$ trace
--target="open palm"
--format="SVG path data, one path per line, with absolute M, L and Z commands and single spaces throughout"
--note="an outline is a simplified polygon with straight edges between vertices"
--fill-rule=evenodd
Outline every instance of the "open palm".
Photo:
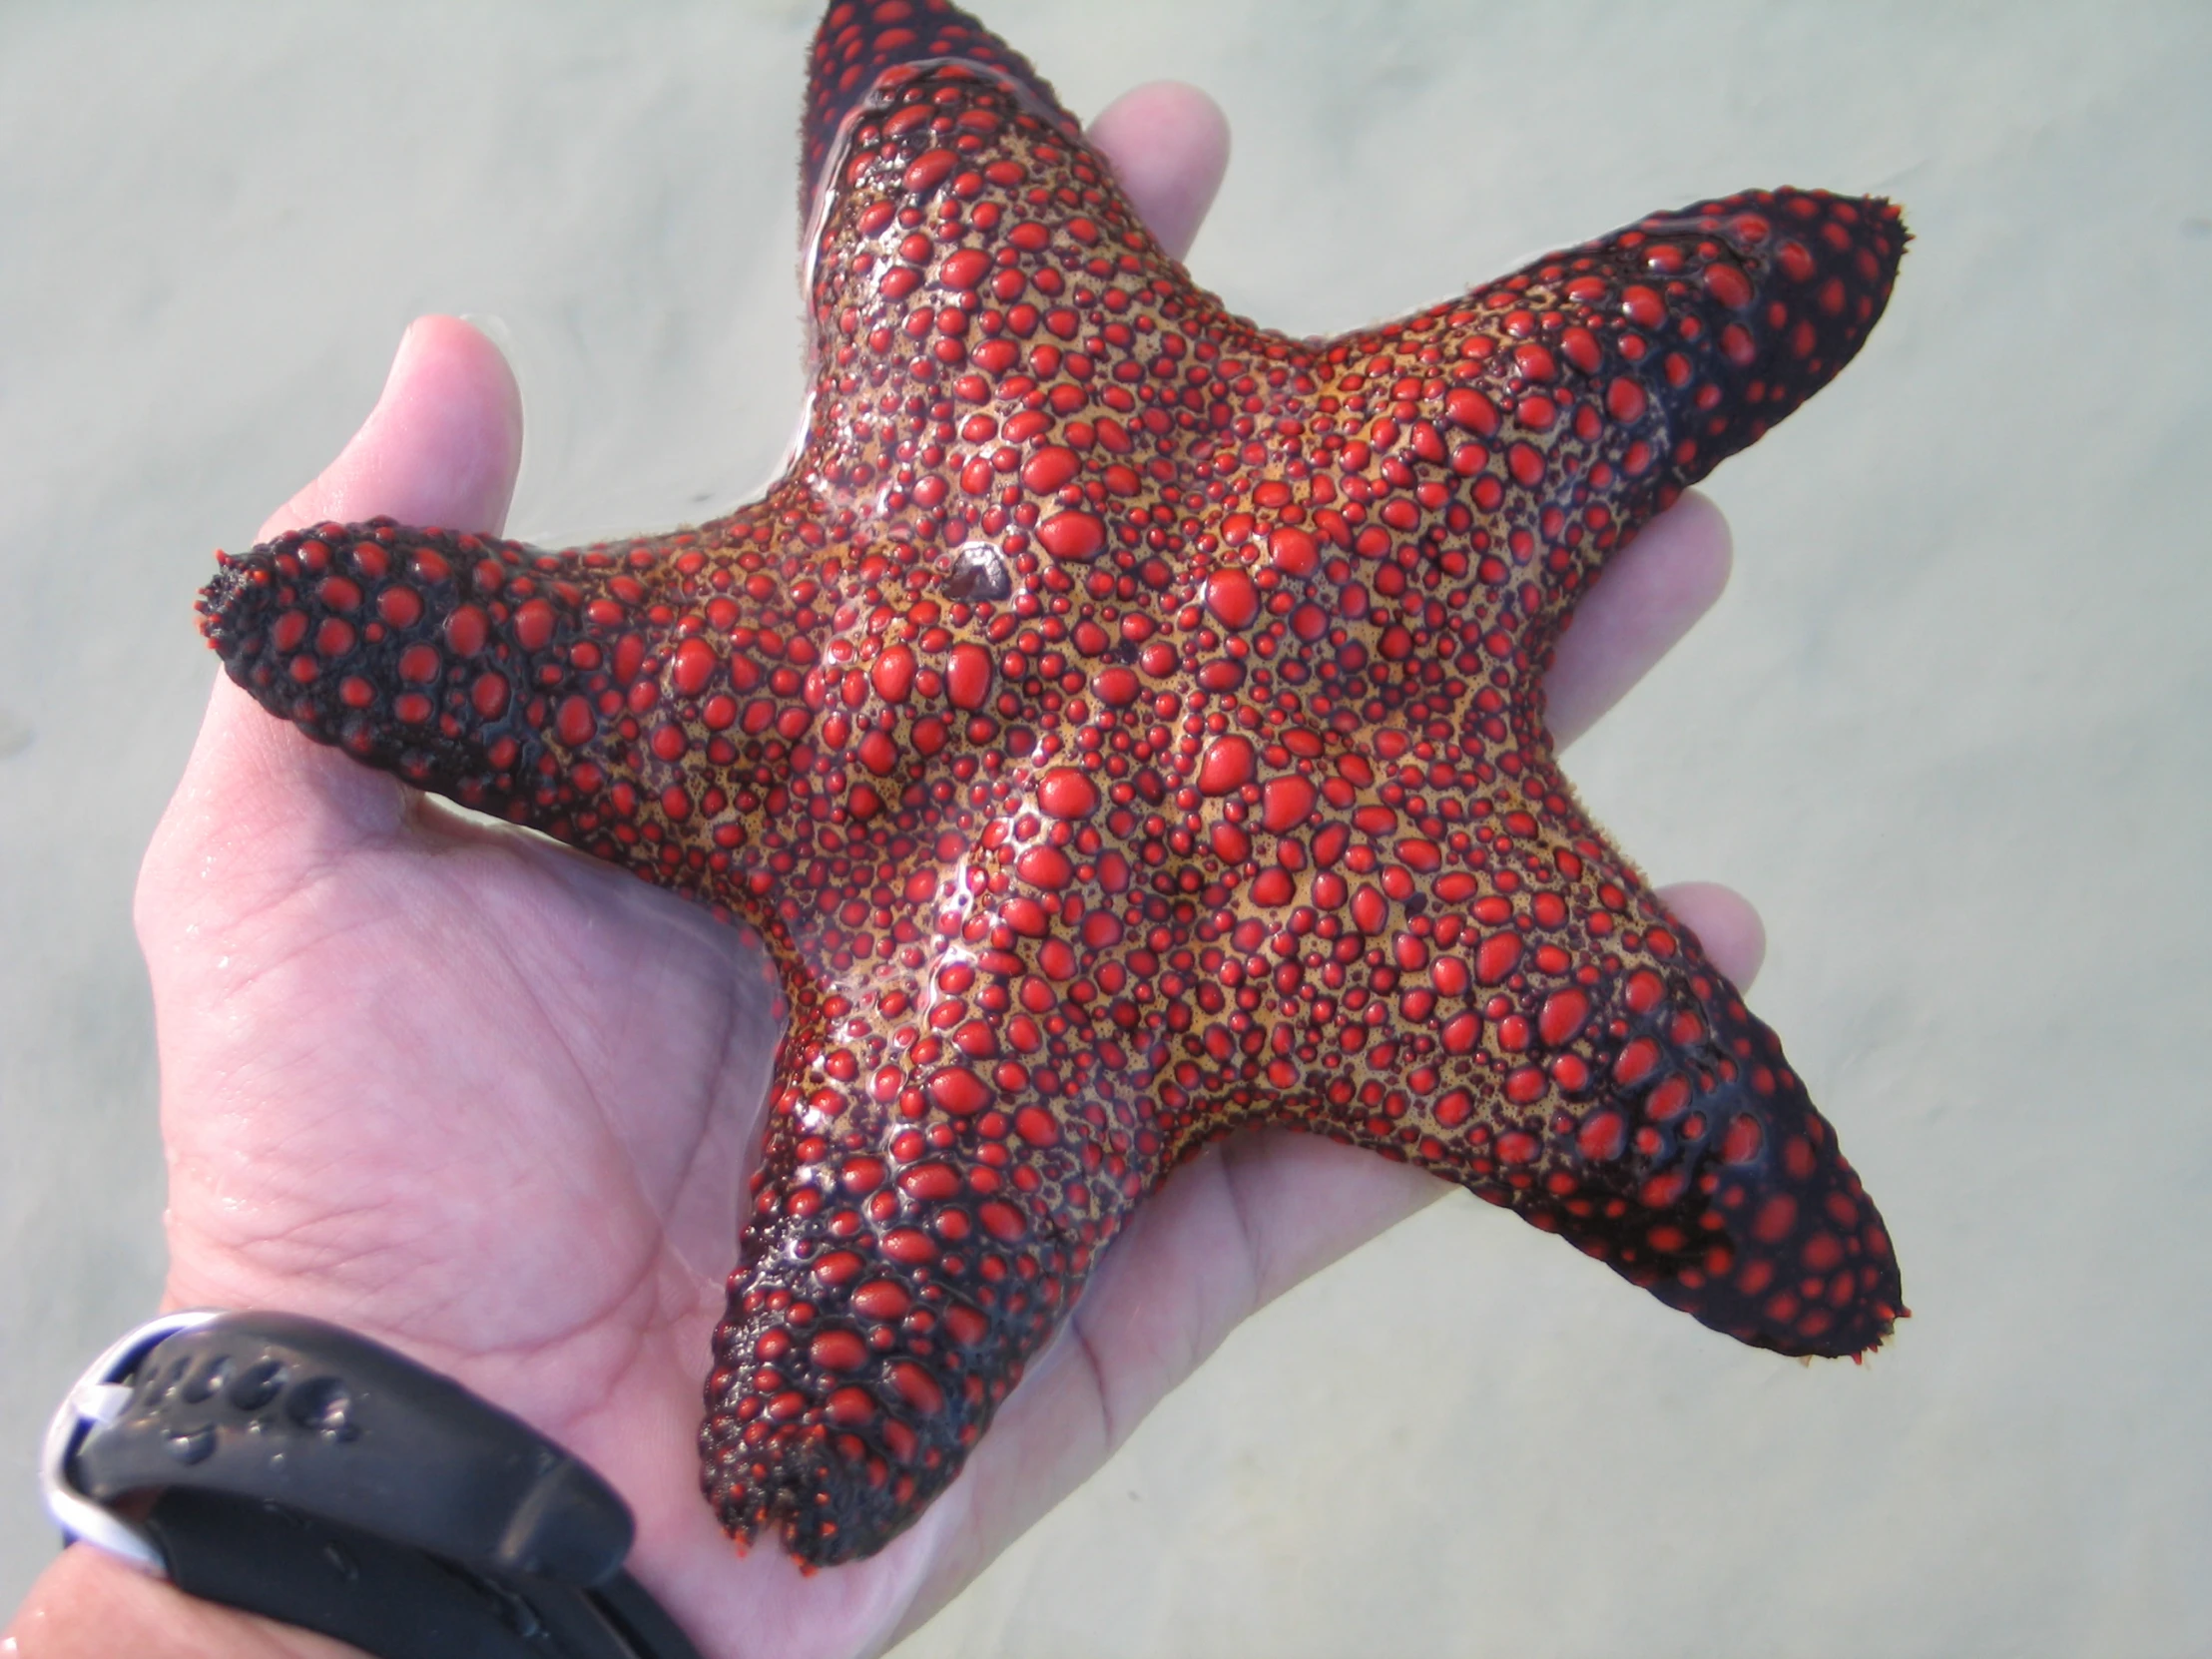
M 595 1464 L 625 1493 L 640 1519 L 633 1567 L 711 1654 L 841 1655 L 874 1651 L 922 1617 L 1101 1461 L 1146 1409 L 1256 1306 L 1442 1190 L 1429 1177 L 1316 1140 L 1284 1134 L 1235 1137 L 1178 1174 L 1112 1249 L 1056 1347 L 1034 1365 L 957 1481 L 906 1535 L 873 1559 L 807 1577 L 773 1545 L 738 1559 L 698 1495 L 694 1446 L 705 1373 L 776 1035 L 773 978 L 748 935 L 665 893 L 526 832 L 469 819 L 310 743 L 220 680 L 186 777 L 148 854 L 138 905 L 158 1011 L 171 1182 L 171 1303 L 313 1313 L 395 1345 L 517 1412 Z M 493 347 L 464 323 L 428 317 L 410 331 L 376 411 L 343 455 L 263 530 L 387 513 L 405 522 L 494 531 L 503 517 L 519 451 L 520 417 L 511 379 Z M 1712 508 L 1693 499 L 1653 525 L 1585 603 L 1550 683 L 1555 731 L 1570 738 L 1638 677 L 1710 602 L 1727 570 L 1727 536 Z M 1201 95 L 1167 85 L 1134 92 L 1101 117 L 1093 136 L 1170 249 L 1186 248 L 1227 158 L 1226 132 Z M 1739 983 L 1757 963 L 1757 924 L 1738 899 L 1708 887 L 1668 895 Z

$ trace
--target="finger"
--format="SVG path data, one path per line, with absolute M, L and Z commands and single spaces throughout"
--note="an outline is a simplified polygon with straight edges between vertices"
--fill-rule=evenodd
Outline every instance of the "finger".
M 195 929 L 171 926 L 171 906 L 214 891 L 247 909 L 363 837 L 389 832 L 405 813 L 404 794 L 391 778 L 358 766 L 271 719 L 220 674 L 186 774 L 147 854 L 138 895 L 141 933 L 158 977 L 171 944 L 187 950 Z M 495 531 L 503 521 L 520 457 L 521 411 L 514 379 L 498 349 L 479 330 L 455 318 L 430 315 L 407 329 L 374 409 L 337 458 L 266 522 L 262 536 L 324 519 L 352 522 L 385 513 L 406 522 Z M 264 832 L 280 825 L 286 833 L 274 839 Z
M 260 533 L 261 540 L 314 521 L 356 522 L 384 514 L 406 523 L 496 533 L 504 522 L 521 455 L 522 417 L 519 390 L 502 354 L 483 333 L 458 317 L 431 315 L 416 319 L 401 340 L 379 400 L 357 433 L 322 473 L 268 520 Z
M 1683 882 L 1657 888 L 1659 899 L 1697 936 L 1711 962 L 1741 990 L 1747 990 L 1761 967 L 1766 947 L 1766 937 L 1762 921 L 1750 901 L 1727 886 L 1709 882 Z
M 1709 498 L 1693 491 L 1653 521 L 1613 559 L 1574 613 L 1545 683 L 1548 723 L 1557 747 L 1569 745 L 1640 680 L 1716 601 L 1728 581 L 1732 547 L 1726 520 Z
M 1162 80 L 1135 88 L 1106 107 L 1089 126 L 1090 141 L 1112 162 L 1126 195 L 1164 248 L 1176 259 L 1185 258 L 1223 179 L 1231 152 L 1227 117 L 1206 93 L 1182 83 Z

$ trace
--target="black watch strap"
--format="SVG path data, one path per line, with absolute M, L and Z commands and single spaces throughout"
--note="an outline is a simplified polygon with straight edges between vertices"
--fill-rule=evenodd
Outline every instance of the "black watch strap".
M 168 1577 L 186 1592 L 329 1635 L 385 1659 L 698 1659 L 695 1647 L 622 1566 L 634 1531 L 627 1505 L 595 1472 L 514 1416 L 389 1349 L 321 1322 L 277 1314 L 170 1315 L 117 1344 L 71 1392 L 47 1437 L 45 1476 L 49 1505 L 65 1530 Z

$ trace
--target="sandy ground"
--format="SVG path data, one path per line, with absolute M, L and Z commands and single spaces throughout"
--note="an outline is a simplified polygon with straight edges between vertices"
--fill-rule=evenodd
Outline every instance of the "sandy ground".
M 1893 1223 L 1917 1317 L 1876 1364 L 1807 1369 L 1719 1342 L 1498 1213 L 1447 1201 L 1270 1309 L 902 1655 L 2174 1654 L 2212 1650 L 2211 1207 L 2206 1028 L 2212 576 L 2202 509 L 2212 436 L 2212 9 L 2170 8 L 1367 3 L 1073 1 L 994 10 L 1079 110 L 1158 75 L 1207 85 L 1236 122 L 1239 160 L 1192 265 L 1241 310 L 1307 332 L 1408 308 L 1650 209 L 1753 183 L 1811 183 L 1901 197 L 1918 237 L 1890 317 L 1837 387 L 1711 484 L 1737 528 L 1738 580 L 1689 645 L 1569 759 L 1589 801 L 1657 878 L 1724 877 L 1763 905 L 1773 948 L 1757 993 Z M 507 4 L 8 6 L 0 14 L 0 1604 L 12 1604 L 53 1547 L 30 1488 L 35 1433 L 66 1378 L 156 1295 L 162 1190 L 149 1003 L 128 917 L 135 861 L 185 757 L 213 667 L 188 614 L 213 546 L 235 546 L 351 431 L 407 318 L 432 307 L 501 317 L 530 401 L 533 441 L 513 525 L 544 538 L 697 518 L 751 490 L 777 459 L 798 391 L 791 137 L 808 4 Z

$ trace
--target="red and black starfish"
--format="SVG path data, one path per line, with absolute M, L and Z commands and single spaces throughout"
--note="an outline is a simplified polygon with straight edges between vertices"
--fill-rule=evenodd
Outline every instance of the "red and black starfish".
M 802 443 L 766 497 L 695 529 L 561 553 L 386 521 L 311 527 L 225 562 L 204 596 L 205 630 L 240 685 L 313 737 L 455 800 L 545 831 L 758 927 L 777 958 L 790 1004 L 764 1153 L 706 1394 L 705 1486 L 726 1527 L 828 1564 L 877 1550 L 945 1486 L 1137 1205 L 1205 1142 L 1246 1124 L 1299 1127 L 1421 1165 L 1519 1213 L 1720 1332 L 1791 1355 L 1859 1355 L 1904 1312 L 1886 1230 L 1775 1039 L 1580 810 L 1554 765 L 1539 688 L 1574 601 L 1641 524 L 1841 370 L 1883 310 L 1907 237 L 1893 205 L 1791 190 L 1751 192 L 1657 216 L 1400 321 L 1300 343 L 1230 314 L 1153 242 L 1068 114 L 1022 59 L 949 4 L 833 5 L 817 36 L 805 133 L 814 382 Z

